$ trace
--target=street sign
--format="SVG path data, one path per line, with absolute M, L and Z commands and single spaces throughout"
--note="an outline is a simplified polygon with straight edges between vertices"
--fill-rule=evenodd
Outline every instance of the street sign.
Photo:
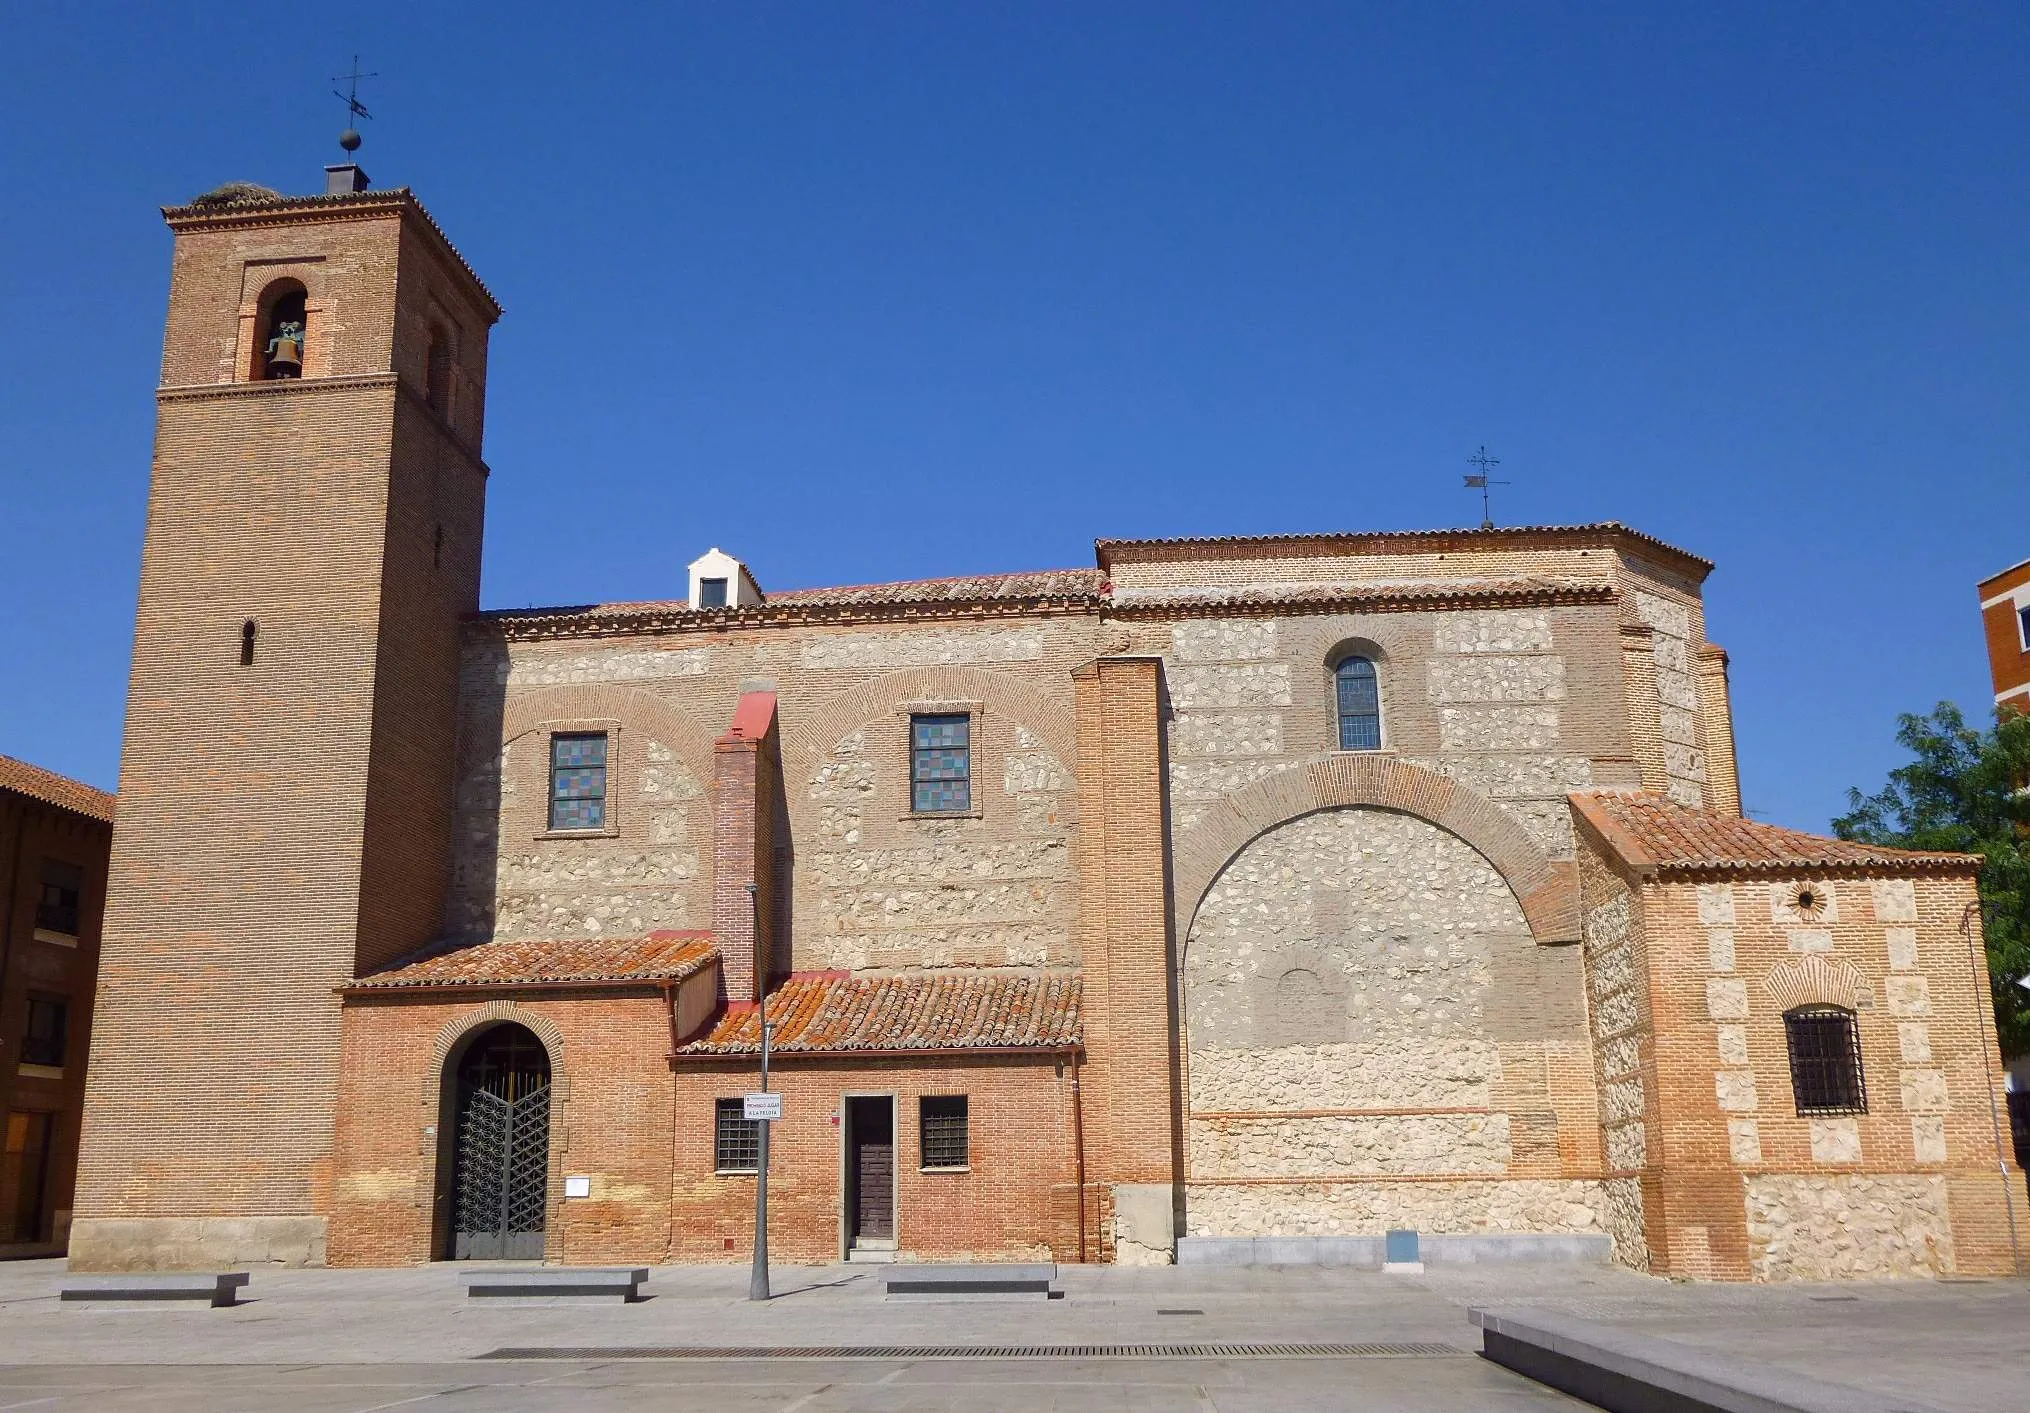
M 750 1120 L 780 1120 L 782 1116 L 782 1094 L 774 1092 L 750 1093 L 743 1096 L 743 1118 Z

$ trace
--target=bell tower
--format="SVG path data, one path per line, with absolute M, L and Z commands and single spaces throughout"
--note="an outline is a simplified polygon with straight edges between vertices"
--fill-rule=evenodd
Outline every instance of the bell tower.
M 500 307 L 409 191 L 364 191 L 351 167 L 326 196 L 294 198 L 238 183 L 163 212 L 175 240 L 116 834 L 70 1256 L 79 1269 L 321 1263 L 339 1055 L 338 986 L 351 976 L 428 942 L 438 929 L 449 871 L 460 618 L 477 610 L 486 469 L 481 457 L 488 334 Z

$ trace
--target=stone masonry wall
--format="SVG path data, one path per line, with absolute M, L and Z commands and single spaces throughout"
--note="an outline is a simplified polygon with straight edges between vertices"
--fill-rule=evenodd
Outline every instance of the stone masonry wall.
M 1505 1230 L 1603 1230 L 1605 1204 L 1596 1184 L 1545 1182 L 1507 1192 L 1502 1183 L 1407 1183 L 1392 1197 L 1359 1181 L 1379 1174 L 1419 1178 L 1555 1178 L 1565 1171 L 1560 1148 L 1584 1145 L 1564 1128 L 1591 1129 L 1590 1084 L 1552 1081 L 1553 1070 L 1582 1068 L 1585 1050 L 1577 968 L 1546 971 L 1513 894 L 1489 863 L 1460 839 L 1415 817 L 1379 810 L 1339 808 L 1302 817 L 1269 830 L 1241 852 L 1208 891 L 1187 941 L 1184 964 L 1189 1102 L 1190 1235 L 1367 1230 L 1364 1213 L 1429 1209 L 1434 1191 L 1456 1189 L 1461 1205 L 1427 1230 L 1460 1230 L 1478 1221 Z

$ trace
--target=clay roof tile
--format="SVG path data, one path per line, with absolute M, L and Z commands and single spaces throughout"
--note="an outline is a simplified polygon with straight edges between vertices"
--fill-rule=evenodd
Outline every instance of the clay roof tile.
M 1909 851 L 1807 833 L 1738 817 L 1683 806 L 1658 793 L 1603 791 L 1576 792 L 1569 797 L 1576 811 L 1624 862 L 1638 869 L 1677 874 L 1742 872 L 1778 873 L 1804 871 L 1935 872 L 1966 873 L 1979 867 L 1979 856 L 1956 853 Z
M 916 1050 L 1063 1049 L 1080 1045 L 1082 982 L 1072 973 L 919 974 L 887 977 L 857 977 L 842 973 L 794 974 L 767 999 L 768 1016 L 775 1028 L 772 1049 L 788 1053 Z M 761 1008 L 749 1005 L 730 1008 L 704 1036 L 680 1048 L 679 1054 L 702 1056 L 759 1053 Z

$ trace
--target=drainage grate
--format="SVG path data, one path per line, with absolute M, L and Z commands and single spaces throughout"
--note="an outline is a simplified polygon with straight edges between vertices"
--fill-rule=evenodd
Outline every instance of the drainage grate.
M 509 1360 L 654 1360 L 863 1359 L 896 1360 L 1055 1358 L 1238 1358 L 1261 1359 L 1310 1358 L 1404 1358 L 1462 1356 L 1469 1352 L 1443 1343 L 1232 1344 L 981 1345 L 977 1346 L 817 1346 L 511 1347 L 492 1350 L 477 1358 Z

